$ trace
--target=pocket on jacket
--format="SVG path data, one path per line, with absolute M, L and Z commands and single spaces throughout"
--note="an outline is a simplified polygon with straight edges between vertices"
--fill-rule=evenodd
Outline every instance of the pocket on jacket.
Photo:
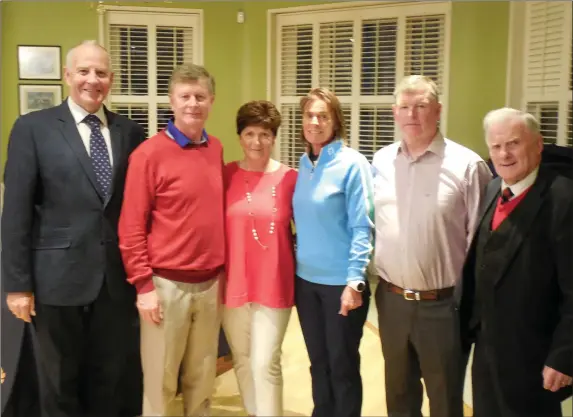
M 71 239 L 64 237 L 48 237 L 44 238 L 40 238 L 35 241 L 32 246 L 34 250 L 59 249 L 68 249 L 71 245 Z

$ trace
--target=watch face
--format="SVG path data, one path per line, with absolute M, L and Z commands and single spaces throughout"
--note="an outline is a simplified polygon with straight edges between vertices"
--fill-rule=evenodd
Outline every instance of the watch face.
M 360 282 L 357 287 L 358 291 L 363 291 L 365 288 L 365 284 L 361 282 Z

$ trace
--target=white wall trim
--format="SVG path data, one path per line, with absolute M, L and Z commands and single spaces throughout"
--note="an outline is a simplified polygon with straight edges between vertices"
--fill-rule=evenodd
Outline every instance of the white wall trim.
M 272 82 L 271 78 L 272 72 L 272 42 L 272 28 L 274 16 L 272 10 L 267 10 L 267 18 L 266 25 L 267 23 L 266 36 L 266 99 L 271 102 L 272 96 Z
M 127 6 L 120 6 L 102 5 L 101 8 L 104 11 L 127 12 L 132 12 L 158 14 L 199 14 L 203 15 L 203 9 L 174 8 L 147 7 Z
M 526 2 L 520 2 L 512 1 L 510 4 L 510 9 L 508 33 L 508 50 L 507 55 L 506 78 L 505 105 L 509 107 L 518 108 L 524 107 L 522 102 L 524 87 L 524 56 L 526 45 L 526 41 L 524 25 L 526 22 Z
M 269 9 L 267 13 L 274 14 L 295 14 L 303 12 L 329 11 L 349 9 L 350 10 L 354 10 L 358 8 L 376 8 L 381 6 L 390 7 L 402 7 L 410 5 L 431 5 L 451 3 L 451 1 L 401 1 L 340 1 L 340 2 L 316 5 L 290 7 L 278 9 Z

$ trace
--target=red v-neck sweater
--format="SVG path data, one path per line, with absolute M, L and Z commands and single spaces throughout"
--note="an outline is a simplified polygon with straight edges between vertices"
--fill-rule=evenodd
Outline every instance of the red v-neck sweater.
M 119 225 L 120 247 L 129 283 L 134 284 L 139 294 L 153 290 L 152 275 L 156 275 L 176 281 L 195 283 L 212 279 L 225 267 L 223 164 L 222 147 L 218 139 L 210 135 L 207 144 L 182 147 L 162 131 L 141 144 L 130 156 L 124 194 L 124 200 Z

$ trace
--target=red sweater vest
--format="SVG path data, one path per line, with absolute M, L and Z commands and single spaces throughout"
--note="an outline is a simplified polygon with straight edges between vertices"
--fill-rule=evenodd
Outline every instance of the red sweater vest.
M 225 258 L 224 222 L 223 157 L 221 142 L 210 135 L 207 144 L 181 147 L 163 131 L 145 141 L 131 154 L 125 186 L 123 207 L 119 224 L 120 247 L 129 282 L 137 287 L 138 294 L 153 290 L 152 275 L 155 274 L 168 279 L 185 282 L 201 282 L 213 278 L 224 268 Z
M 519 203 L 525 196 L 531 187 L 530 187 L 518 196 L 511 200 L 507 202 L 502 204 L 501 197 L 498 198 L 497 205 L 493 216 L 491 228 L 492 231 L 497 229 L 497 228 L 509 215 L 515 208 Z

